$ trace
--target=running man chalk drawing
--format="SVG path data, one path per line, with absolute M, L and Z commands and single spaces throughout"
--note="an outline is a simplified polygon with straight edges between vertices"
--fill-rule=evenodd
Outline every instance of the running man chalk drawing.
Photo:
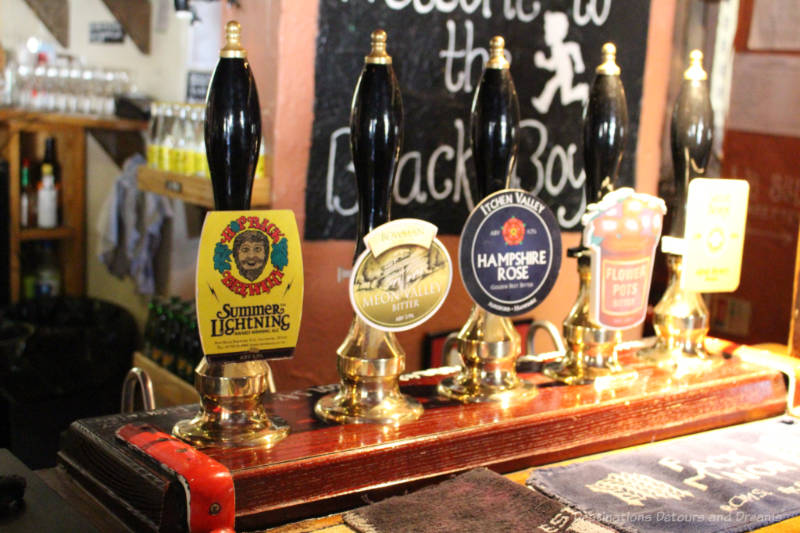
M 534 56 L 534 64 L 538 68 L 554 72 L 553 76 L 548 80 L 541 94 L 532 98 L 532 104 L 539 113 L 543 114 L 548 113 L 556 92 L 560 89 L 560 103 L 565 106 L 577 101 L 584 103 L 588 100 L 589 90 L 589 83 L 579 83 L 573 87 L 573 75 L 582 73 L 585 69 L 579 44 L 573 41 L 565 42 L 569 26 L 569 19 L 565 13 L 548 11 L 544 15 L 544 36 L 545 42 L 550 48 L 550 55 L 548 59 L 541 50 L 537 51 Z

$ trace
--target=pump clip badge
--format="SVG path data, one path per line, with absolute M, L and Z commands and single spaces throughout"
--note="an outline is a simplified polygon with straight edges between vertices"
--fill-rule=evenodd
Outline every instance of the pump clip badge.
M 207 213 L 202 231 L 198 255 L 196 295 L 198 326 L 205 356 L 233 361 L 289 357 L 296 346 L 301 316 L 304 283 L 299 234 L 293 212 L 289 210 L 264 210 L 260 211 L 212 211 Z
M 399 219 L 384 224 L 375 229 L 363 238 L 367 248 L 357 259 L 352 272 L 349 290 L 350 300 L 357 315 L 371 326 L 386 331 L 401 331 L 413 328 L 430 318 L 440 307 L 448 294 L 452 278 L 452 265 L 448 252 L 436 237 L 436 225 L 417 219 Z
M 582 219 L 584 225 L 583 242 L 589 248 L 591 256 L 591 297 L 590 318 L 602 326 L 613 329 L 626 329 L 640 324 L 645 317 L 655 252 L 662 230 L 662 219 L 667 207 L 662 199 L 644 193 L 637 193 L 627 186 L 606 194 L 600 202 L 589 205 Z
M 487 311 L 502 316 L 512 316 L 525 313 L 541 303 L 553 287 L 559 273 L 561 261 L 561 239 L 557 221 L 548 207 L 533 195 L 522 190 L 506 189 L 489 195 L 477 205 L 466 221 L 459 244 L 459 266 L 466 289 L 475 303 Z

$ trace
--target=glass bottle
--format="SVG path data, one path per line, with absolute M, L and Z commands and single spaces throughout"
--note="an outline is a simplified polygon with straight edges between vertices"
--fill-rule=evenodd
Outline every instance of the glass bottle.
M 157 168 L 158 158 L 158 139 L 160 123 L 162 119 L 161 114 L 162 110 L 159 102 L 152 102 L 150 105 L 150 116 L 147 135 L 147 147 L 146 152 L 147 166 L 150 168 Z
M 174 108 L 172 104 L 164 103 L 163 108 L 164 113 L 161 130 L 158 143 L 158 169 L 164 171 L 170 171 L 170 161 L 171 155 L 174 145 L 172 134 L 173 125 L 175 121 Z
M 158 302 L 158 296 L 153 296 L 148 303 L 148 311 L 146 321 L 144 327 L 144 355 L 147 357 L 152 359 L 153 342 L 158 318 L 157 312 Z
M 36 211 L 37 201 L 36 186 L 31 182 L 30 164 L 28 160 L 24 159 L 22 163 L 21 172 L 20 207 L 20 226 L 24 228 L 32 227 L 36 226 Z
M 58 192 L 55 185 L 52 166 L 48 163 L 42 165 L 42 172 L 41 181 L 37 193 L 37 226 L 41 228 L 55 228 L 58 224 Z
M 163 348 L 163 340 L 165 333 L 166 311 L 167 303 L 160 299 L 155 300 L 155 322 L 151 331 L 150 354 L 150 358 L 154 361 L 159 364 L 161 363 Z
M 53 242 L 51 241 L 42 241 L 40 252 L 41 251 L 36 271 L 35 294 L 36 297 L 58 296 L 61 292 L 61 275 L 57 260 Z
M 184 145 L 181 154 L 184 175 L 196 175 L 196 159 L 194 153 L 196 147 L 195 128 L 195 122 L 193 118 L 194 107 L 188 104 L 184 104 L 183 108 L 184 114 L 183 122 L 184 140 Z
M 19 88 L 18 69 L 18 65 L 13 55 L 9 55 L 3 74 L 4 76 L 4 91 L 3 104 L 5 105 L 14 106 L 19 104 Z
M 265 147 L 263 136 L 260 143 L 256 168 L 255 173 L 255 179 L 261 179 L 265 177 Z
M 39 246 L 40 243 L 23 243 L 22 252 L 22 276 L 21 280 L 22 290 L 22 295 L 23 299 L 33 299 L 36 294 L 37 266 L 40 253 Z
M 172 149 L 169 158 L 169 171 L 178 174 L 186 174 L 187 136 L 186 107 L 177 103 L 174 111 L 176 115 L 171 127 Z
M 57 188 L 61 182 L 62 177 L 61 174 L 61 168 L 57 158 L 56 143 L 56 139 L 53 137 L 48 137 L 45 141 L 45 150 L 44 157 L 42 161 L 42 165 L 47 164 L 51 166 L 54 179 Z
M 194 106 L 191 114 L 193 133 L 193 138 L 194 144 L 192 148 L 192 155 L 194 159 L 193 167 L 195 176 L 209 177 L 204 138 L 203 122 L 204 118 L 204 110 L 202 107 Z
M 37 64 L 33 70 L 33 82 L 31 94 L 31 105 L 33 109 L 39 111 L 44 110 L 44 106 L 46 90 L 45 84 L 46 80 L 46 56 L 40 52 L 37 57 Z

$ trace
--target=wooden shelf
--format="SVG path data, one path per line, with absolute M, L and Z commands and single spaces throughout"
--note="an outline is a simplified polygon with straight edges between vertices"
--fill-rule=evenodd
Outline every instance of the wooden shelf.
M 208 178 L 178 174 L 167 172 L 141 166 L 138 173 L 138 185 L 139 189 L 179 199 L 188 203 L 212 209 L 214 205 L 211 182 Z M 270 189 L 271 180 L 267 177 L 254 180 L 251 203 L 253 208 L 265 208 L 271 206 Z M 270 169 L 270 164 L 264 166 Z
M 55 240 L 61 240 L 74 238 L 76 231 L 72 228 L 64 226 L 50 229 L 36 228 L 24 229 L 20 231 L 19 241 Z
M 147 128 L 147 121 L 130 120 L 108 117 L 40 112 L 11 108 L 0 108 L 0 153 L 9 163 L 8 206 L 8 236 L 9 246 L 8 267 L 10 302 L 20 300 L 22 269 L 21 259 L 22 243 L 28 241 L 57 240 L 59 264 L 64 295 L 81 296 L 85 293 L 86 259 L 85 227 L 86 223 L 86 133 L 92 134 L 118 163 L 132 153 L 144 151 L 141 132 Z M 59 199 L 62 226 L 54 229 L 20 228 L 20 168 L 23 157 L 40 162 L 44 155 L 44 144 L 47 137 L 56 138 L 57 155 L 61 170 L 61 179 Z
M 86 129 L 98 129 L 114 131 L 145 131 L 147 127 L 147 121 L 124 119 L 111 116 L 101 116 L 78 114 L 70 114 L 34 111 L 15 108 L 0 108 L 0 121 L 10 122 L 9 126 L 11 130 L 38 131 L 49 131 L 55 128 L 62 127 L 66 128 L 73 127 L 78 127 Z

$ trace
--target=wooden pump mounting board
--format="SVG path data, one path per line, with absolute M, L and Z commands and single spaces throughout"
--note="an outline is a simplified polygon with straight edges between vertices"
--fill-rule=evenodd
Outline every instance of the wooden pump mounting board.
M 330 425 L 313 418 L 313 407 L 317 399 L 335 386 L 277 394 L 268 400 L 266 408 L 291 424 L 291 435 L 272 449 L 203 449 L 205 453 L 227 467 L 233 475 L 236 495 L 236 530 L 256 529 L 363 504 L 362 496 L 367 495 L 372 501 L 415 484 L 429 483 L 444 475 L 483 465 L 502 472 L 776 415 L 785 411 L 787 390 L 780 372 L 731 356 L 706 375 L 678 377 L 655 367 L 635 365 L 640 377 L 634 382 L 616 389 L 599 390 L 591 385 L 567 386 L 556 384 L 538 374 L 527 376 L 540 384 L 538 397 L 516 405 L 483 404 L 461 405 L 435 397 L 436 384 L 443 376 L 424 376 L 401 382 L 401 388 L 424 404 L 426 410 L 419 420 L 397 427 L 374 425 Z M 128 422 L 145 422 L 168 431 L 176 421 L 195 413 L 197 406 L 182 406 L 174 408 L 81 420 L 72 424 L 62 441 L 59 463 L 82 485 L 137 531 L 181 531 L 182 493 L 174 479 L 150 467 L 113 437 L 115 431 Z M 631 353 L 620 357 L 631 362 Z

